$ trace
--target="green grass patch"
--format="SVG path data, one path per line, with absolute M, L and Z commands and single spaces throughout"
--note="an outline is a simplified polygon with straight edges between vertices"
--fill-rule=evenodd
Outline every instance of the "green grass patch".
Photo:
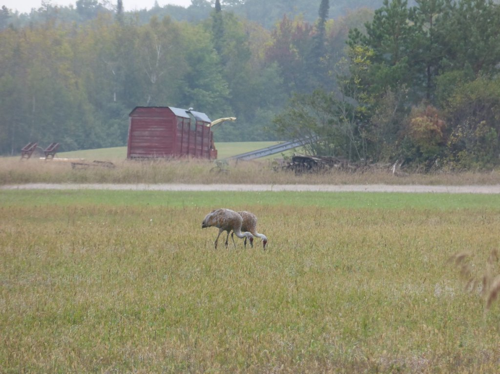
M 113 160 L 126 159 L 127 155 L 127 147 L 112 147 L 110 148 L 95 149 L 83 150 L 72 151 L 66 152 L 61 152 L 57 153 L 56 157 L 65 158 L 81 158 L 91 160 Z
M 65 152 L 57 153 L 57 157 L 68 158 L 83 158 L 89 160 L 115 160 L 126 159 L 127 155 L 127 147 L 115 147 L 111 148 L 96 149 Z M 252 151 L 268 147 L 280 143 L 273 141 L 268 141 L 266 142 L 218 142 L 215 144 L 218 151 L 218 159 L 224 159 L 235 155 Z
M 338 193 L 324 192 L 236 192 L 226 191 L 221 193 L 203 192 L 133 191 L 66 190 L 4 190 L 0 195 L 0 206 L 34 206 L 57 205 L 65 206 L 77 204 L 82 205 L 137 206 L 161 206 L 181 208 L 188 207 L 224 207 L 228 204 L 242 206 L 272 206 L 349 208 L 362 209 L 426 209 L 439 210 L 462 209 L 500 209 L 500 195 L 462 194 L 440 194 L 424 193 L 420 194 L 404 193 L 367 193 L 345 192 Z
M 2 191 L 0 195 L 0 329 L 3 343 L 0 347 L 1 372 L 251 372 L 422 373 L 497 373 L 499 369 L 500 302 L 495 303 L 487 313 L 479 289 L 465 290 L 457 269 L 445 263 L 455 253 L 469 251 L 476 255 L 475 270 L 480 270 L 492 249 L 497 248 L 500 206 L 497 196 L 467 195 L 327 193 L 223 193 L 100 191 Z M 222 206 L 253 211 L 259 218 L 259 231 L 269 236 L 269 250 L 263 251 L 258 240 L 254 249 L 244 248 L 240 239 L 235 247 L 213 249 L 217 229 L 200 229 L 203 218 L 213 208 Z

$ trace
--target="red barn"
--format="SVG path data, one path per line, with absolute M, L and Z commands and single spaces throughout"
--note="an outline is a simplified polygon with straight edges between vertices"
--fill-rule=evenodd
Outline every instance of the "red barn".
M 171 107 L 136 107 L 129 115 L 129 125 L 127 158 L 131 159 L 138 158 L 162 158 L 188 156 L 201 158 L 216 159 L 217 155 L 213 140 L 213 134 L 210 127 L 211 121 L 205 113 Z

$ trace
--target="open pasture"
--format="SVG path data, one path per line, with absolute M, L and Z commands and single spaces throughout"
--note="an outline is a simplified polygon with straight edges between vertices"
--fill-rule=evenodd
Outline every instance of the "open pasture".
M 105 160 L 124 160 L 127 156 L 127 147 L 118 147 L 98 149 L 84 150 L 57 153 L 59 157 L 94 159 Z M 216 142 L 216 148 L 218 151 L 218 158 L 221 159 L 267 147 L 280 143 L 275 141 L 263 141 L 261 142 Z
M 83 191 L 1 191 L 0 196 L 0 329 L 3 342 L 0 346 L 0 372 L 138 372 L 312 372 L 497 373 L 499 368 L 500 301 L 486 311 L 484 299 L 478 290 L 466 291 L 457 268 L 445 263 L 453 254 L 466 251 L 473 253 L 471 266 L 480 277 L 491 250 L 499 248 L 500 196 L 471 195 L 327 193 L 215 193 Z M 211 209 L 220 207 L 252 211 L 259 216 L 259 230 L 269 237 L 269 249 L 263 252 L 259 239 L 252 250 L 238 240 L 236 247 L 213 249 L 217 229 L 201 229 L 201 220 Z
M 294 152 L 300 152 L 300 148 L 295 150 L 273 155 L 260 159 L 240 162 L 223 160 L 228 157 L 277 144 L 279 142 L 223 142 L 216 144 L 218 151 L 218 162 L 205 160 L 184 158 L 178 159 L 159 159 L 139 161 L 126 160 L 126 147 L 118 147 L 57 153 L 56 159 L 47 161 L 34 156 L 28 160 L 20 160 L 19 156 L 15 157 L 0 157 L 0 185 L 34 183 L 115 183 L 122 184 L 145 183 L 149 184 L 170 183 L 243 184 L 361 184 L 412 185 L 416 184 L 429 185 L 500 185 L 500 170 L 453 172 L 443 170 L 433 173 L 415 173 L 401 177 L 393 175 L 389 164 L 360 172 L 352 172 L 333 169 L 322 173 L 308 173 L 296 175 L 293 171 L 288 171 L 281 168 L 284 157 L 288 157 Z M 114 163 L 114 168 L 101 167 L 93 161 L 105 161 Z M 88 168 L 72 164 L 89 164 Z
M 134 161 L 122 159 L 111 159 L 116 167 L 112 168 L 94 166 L 72 168 L 72 162 L 83 162 L 77 159 L 58 159 L 47 161 L 38 159 L 22 160 L 15 158 L 0 158 L 0 185 L 35 183 L 102 183 L 133 184 L 137 183 L 152 184 L 184 183 L 191 184 L 201 183 L 206 184 L 334 184 L 338 185 L 349 184 L 358 185 L 376 184 L 399 185 L 495 185 L 500 184 L 500 170 L 454 173 L 443 172 L 424 174 L 412 174 L 402 177 L 393 175 L 389 168 L 354 173 L 332 169 L 323 173 L 307 173 L 297 175 L 293 172 L 280 169 L 277 162 L 269 159 L 238 162 L 233 161 L 217 164 L 212 161 L 189 159 Z M 82 161 L 88 164 L 100 159 L 96 157 Z

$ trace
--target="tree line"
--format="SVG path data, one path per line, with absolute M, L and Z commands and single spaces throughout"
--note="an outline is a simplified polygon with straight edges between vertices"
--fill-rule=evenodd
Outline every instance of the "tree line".
M 0 154 L 16 154 L 29 141 L 37 141 L 42 145 L 58 141 L 64 150 L 85 149 L 126 145 L 128 133 L 128 115 L 135 106 L 171 106 L 194 109 L 206 113 L 213 119 L 235 115 L 239 121 L 218 126 L 215 130 L 216 141 L 270 140 L 279 138 L 272 128 L 272 120 L 283 108 L 292 92 L 310 92 L 325 70 L 314 70 L 321 59 L 338 60 L 342 54 L 351 23 L 361 24 L 371 17 L 371 12 L 362 10 L 338 20 L 324 19 L 321 44 L 325 44 L 314 56 L 310 48 L 316 29 L 300 16 L 292 18 L 284 15 L 271 30 L 225 10 L 218 1 L 207 18 L 199 22 L 180 22 L 168 16 L 160 18 L 153 15 L 147 23 L 141 21 L 139 12 L 124 12 L 121 0 L 113 11 L 106 10 L 102 4 L 93 0 L 77 0 L 76 11 L 88 18 L 83 22 L 66 22 L 68 9 L 46 4 L 32 15 L 33 22 L 22 25 L 8 22 L 12 14 L 4 6 L 0 39 Z M 333 80 L 328 78 L 328 86 L 333 87 Z
M 317 20 L 319 1 L 301 0 L 220 0 L 221 5 L 224 11 L 233 13 L 237 16 L 259 24 L 268 29 L 274 28 L 276 22 L 285 15 L 289 18 L 294 18 L 299 14 L 306 22 L 313 23 Z M 105 0 L 76 0 L 75 4 L 67 7 L 54 6 L 49 2 L 43 2 L 41 7 L 33 10 L 26 15 L 11 11 L 9 22 L 19 26 L 23 26 L 32 23 L 43 21 L 43 12 L 57 10 L 59 18 L 64 22 L 70 22 L 83 23 L 96 18 L 98 14 L 119 12 L 118 2 Z M 155 16 L 161 19 L 166 16 L 170 16 L 173 20 L 193 23 L 202 21 L 209 17 L 215 6 L 215 0 L 191 0 L 191 4 L 186 7 L 168 4 L 161 7 L 157 1 L 151 9 L 138 9 L 133 11 L 140 23 L 148 23 L 151 18 Z M 329 5 L 329 17 L 336 20 L 360 8 L 365 8 L 373 10 L 382 6 L 383 0 L 337 0 Z M 128 0 L 123 0 L 122 7 L 127 8 Z M 2 19 L 0 10 L 0 29 L 2 24 Z M 411 0 L 412 5 L 415 0 Z
M 413 7 L 403 0 L 384 0 L 383 6 L 376 10 L 372 20 L 366 23 L 364 30 L 354 28 L 349 31 L 347 57 L 337 64 L 335 89 L 317 89 L 312 93 L 296 94 L 285 109 L 275 120 L 280 134 L 292 137 L 313 136 L 321 141 L 308 143 L 309 152 L 319 155 L 334 155 L 358 162 L 397 161 L 422 170 L 431 170 L 445 166 L 451 169 L 479 169 L 493 167 L 499 163 L 500 109 L 500 7 L 495 2 L 487 0 L 419 0 Z

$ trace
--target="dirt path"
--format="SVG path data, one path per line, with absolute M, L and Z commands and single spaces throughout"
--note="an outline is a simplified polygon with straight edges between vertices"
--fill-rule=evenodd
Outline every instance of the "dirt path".
M 285 191 L 337 192 L 389 192 L 412 193 L 462 193 L 485 194 L 500 194 L 500 185 L 477 186 L 473 185 L 463 186 L 440 186 L 418 185 L 303 185 L 255 185 L 247 184 L 243 185 L 235 184 L 212 184 L 208 185 L 196 184 L 42 184 L 38 183 L 36 184 L 10 185 L 0 186 L 0 190 L 33 190 L 37 189 L 46 190 L 72 190 L 81 189 L 104 190 L 122 190 L 145 191 L 255 191 L 259 192 L 264 191 L 272 191 L 276 192 Z

